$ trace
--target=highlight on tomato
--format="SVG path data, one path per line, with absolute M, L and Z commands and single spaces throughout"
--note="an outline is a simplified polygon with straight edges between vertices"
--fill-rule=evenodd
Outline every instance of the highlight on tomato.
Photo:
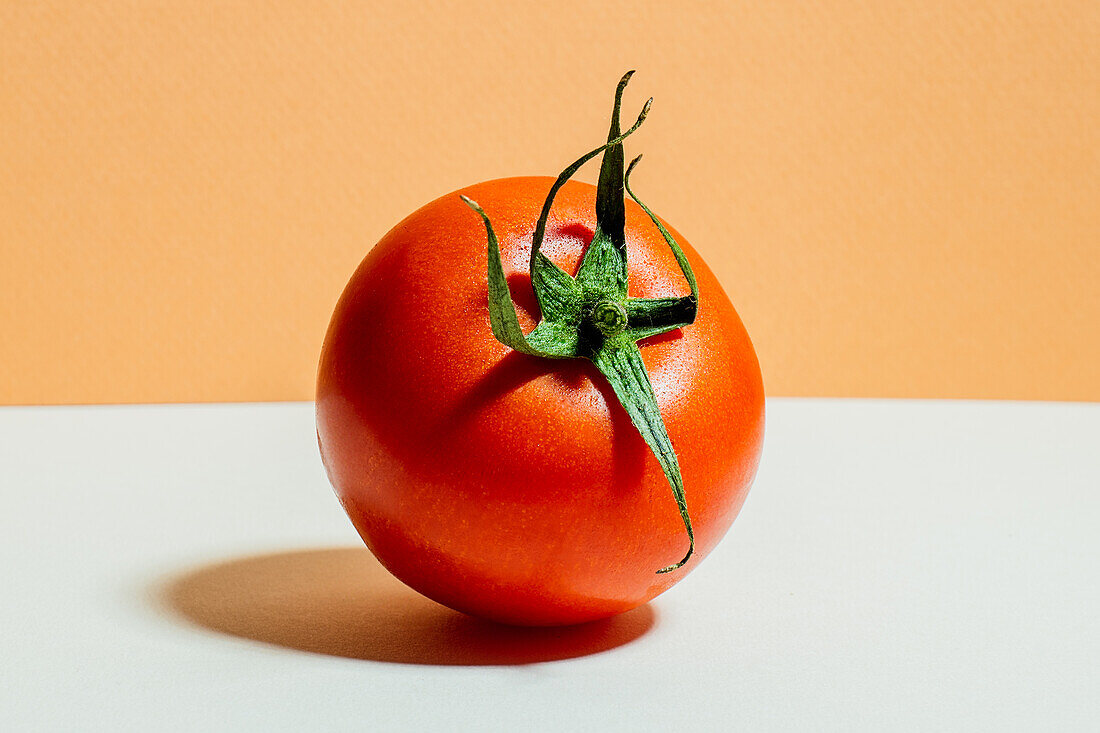
M 339 299 L 322 348 L 317 387 L 317 431 L 323 462 L 340 502 L 368 547 L 388 570 L 413 589 L 458 611 L 506 623 L 526 625 L 573 624 L 607 617 L 644 604 L 679 581 L 715 547 L 739 512 L 755 474 L 764 436 L 764 394 L 758 360 L 743 324 L 715 276 L 686 240 L 636 196 L 629 180 L 641 156 L 625 166 L 623 143 L 645 120 L 652 98 L 625 132 L 620 127 L 620 105 L 631 71 L 617 86 L 607 140 L 569 165 L 558 177 L 516 177 L 478 183 L 433 201 L 403 219 L 368 252 Z M 584 163 L 603 155 L 597 186 L 569 180 Z

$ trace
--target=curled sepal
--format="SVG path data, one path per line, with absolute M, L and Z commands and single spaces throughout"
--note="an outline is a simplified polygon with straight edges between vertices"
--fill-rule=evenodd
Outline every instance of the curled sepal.
M 596 215 L 597 225 L 591 243 L 585 253 L 576 278 L 581 287 L 590 292 L 624 298 L 627 294 L 627 257 L 625 233 L 624 170 L 624 153 L 621 142 L 606 148 L 603 155 L 596 193 Z M 620 114 L 622 95 L 634 71 L 628 71 L 621 79 L 616 90 L 607 140 L 609 144 L 620 136 Z
M 628 320 L 628 337 L 636 341 L 677 329 L 694 322 L 696 312 L 696 303 L 691 297 L 665 297 L 667 298 L 628 299 L 624 305 Z
M 631 173 L 643 156 L 639 155 L 631 161 L 624 178 L 624 185 L 627 193 L 643 210 L 657 228 L 670 248 L 690 288 L 691 295 L 681 297 L 645 299 L 629 299 L 626 304 L 629 321 L 631 338 L 637 340 L 670 331 L 693 323 L 697 314 L 699 295 L 697 282 L 693 271 L 682 249 L 651 209 L 639 199 L 630 188 L 629 180 Z
M 558 268 L 540 252 L 544 238 L 546 226 L 551 208 L 558 191 L 585 163 L 597 155 L 621 145 L 623 141 L 637 130 L 644 121 L 652 104 L 652 97 L 644 105 L 635 122 L 628 130 L 582 156 L 562 171 L 552 186 L 545 200 L 534 230 L 530 263 L 533 285 L 541 308 L 543 307 L 542 296 L 543 284 L 537 266 Z
M 617 248 L 625 250 L 625 209 L 623 193 L 624 177 L 624 153 L 621 143 L 606 150 L 603 157 L 597 186 L 596 211 L 598 226 Z M 610 142 L 620 136 L 620 113 L 622 96 L 630 79 L 635 72 L 631 70 L 624 74 L 616 89 L 613 108 L 607 140 Z
M 568 340 L 548 338 L 545 330 L 537 336 L 533 331 L 530 340 L 522 331 L 504 272 L 497 238 L 489 218 L 479 204 L 468 197 L 460 194 L 461 199 L 481 217 L 487 231 L 488 247 L 487 263 L 488 301 L 491 328 L 495 337 L 502 343 L 517 351 L 531 355 L 552 358 L 567 358 L 576 356 L 576 338 L 573 339 L 573 348 L 569 348 Z M 563 308 L 568 308 L 568 286 L 563 284 L 565 291 L 555 291 L 561 298 Z
M 686 554 L 679 562 L 661 569 L 657 573 L 666 573 L 682 567 L 694 553 L 694 534 L 686 503 L 683 483 L 678 460 L 657 405 L 656 398 L 638 347 L 634 342 L 628 339 L 608 339 L 592 358 L 597 368 L 607 379 L 620 402 L 659 463 L 671 488 L 687 533 L 689 546 Z

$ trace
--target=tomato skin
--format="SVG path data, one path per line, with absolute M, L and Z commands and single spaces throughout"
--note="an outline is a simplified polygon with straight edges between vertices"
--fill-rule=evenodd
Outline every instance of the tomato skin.
M 323 461 L 342 505 L 369 548 L 395 576 L 422 594 L 460 611 L 506 623 L 526 625 L 572 624 L 610 616 L 643 604 L 676 583 L 716 545 L 736 517 L 756 471 L 763 439 L 764 397 L 758 361 L 745 329 L 717 280 L 687 241 L 672 229 L 695 271 L 701 296 L 696 322 L 684 329 L 640 343 L 666 427 L 678 455 L 696 536 L 696 553 L 684 568 L 662 575 L 655 571 L 682 558 L 688 539 L 665 475 L 603 378 L 587 359 L 549 360 L 520 354 L 499 343 L 491 332 L 487 308 L 486 239 L 483 223 L 458 198 L 460 192 L 479 202 L 493 221 L 511 290 L 525 331 L 533 329 L 539 315 L 527 271 L 533 230 L 552 177 L 498 179 L 471 186 L 427 204 L 394 227 L 368 254 L 349 282 L 335 310 L 322 350 L 317 391 L 317 428 Z M 686 295 L 687 286 L 669 248 L 639 206 L 627 200 L 626 221 L 631 297 Z M 568 273 L 574 273 L 595 227 L 595 186 L 569 181 L 555 199 L 542 251 Z

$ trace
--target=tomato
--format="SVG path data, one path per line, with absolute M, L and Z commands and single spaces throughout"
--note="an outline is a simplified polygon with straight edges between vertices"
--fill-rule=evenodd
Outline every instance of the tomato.
M 655 401 L 678 458 L 696 551 L 683 567 L 657 572 L 685 554 L 689 540 L 666 473 L 603 374 L 588 358 L 546 359 L 509 348 L 495 338 L 487 308 L 486 228 L 456 194 L 475 200 L 492 218 L 505 274 L 523 332 L 531 332 L 541 317 L 528 268 L 536 222 L 555 179 L 527 177 L 488 181 L 436 199 L 398 223 L 367 255 L 344 290 L 331 320 L 320 360 L 316 406 L 319 444 L 328 475 L 347 514 L 372 552 L 395 576 L 422 594 L 459 611 L 507 623 L 533 625 L 572 624 L 610 616 L 643 604 L 676 583 L 718 543 L 736 517 L 755 474 L 763 440 L 764 398 L 758 361 L 744 326 L 714 275 L 681 235 L 670 229 L 696 276 L 698 309 L 693 324 L 639 342 Z M 681 267 L 661 232 L 637 203 L 626 201 L 624 230 L 631 298 L 681 297 L 687 289 Z M 597 228 L 596 186 L 570 181 L 557 191 L 540 251 L 567 274 L 576 273 Z

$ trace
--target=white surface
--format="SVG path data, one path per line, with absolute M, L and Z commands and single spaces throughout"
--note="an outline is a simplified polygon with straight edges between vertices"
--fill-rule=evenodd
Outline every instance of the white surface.
M 741 516 L 719 549 L 682 583 L 653 603 L 653 626 L 638 638 L 609 650 L 557 661 L 536 661 L 608 645 L 645 627 L 645 612 L 623 627 L 531 639 L 466 623 L 380 582 L 387 597 L 372 600 L 373 587 L 348 580 L 348 596 L 317 603 L 285 573 L 255 574 L 289 558 L 321 572 L 326 558 L 361 557 L 352 552 L 308 553 L 312 549 L 362 547 L 325 481 L 315 443 L 311 405 L 0 408 L 0 625 L 0 726 L 6 730 L 639 730 L 1100 730 L 1100 571 L 1100 405 L 802 400 L 771 400 L 762 468 Z M 203 627 L 166 599 L 166 588 L 209 581 L 219 562 L 237 570 L 231 582 L 207 588 L 201 602 L 230 618 L 259 604 L 288 621 L 302 643 L 263 643 Z M 350 657 L 300 651 L 295 646 L 340 652 L 345 622 Z M 394 634 L 349 609 L 357 598 Z M 526 665 L 478 664 L 514 657 Z

